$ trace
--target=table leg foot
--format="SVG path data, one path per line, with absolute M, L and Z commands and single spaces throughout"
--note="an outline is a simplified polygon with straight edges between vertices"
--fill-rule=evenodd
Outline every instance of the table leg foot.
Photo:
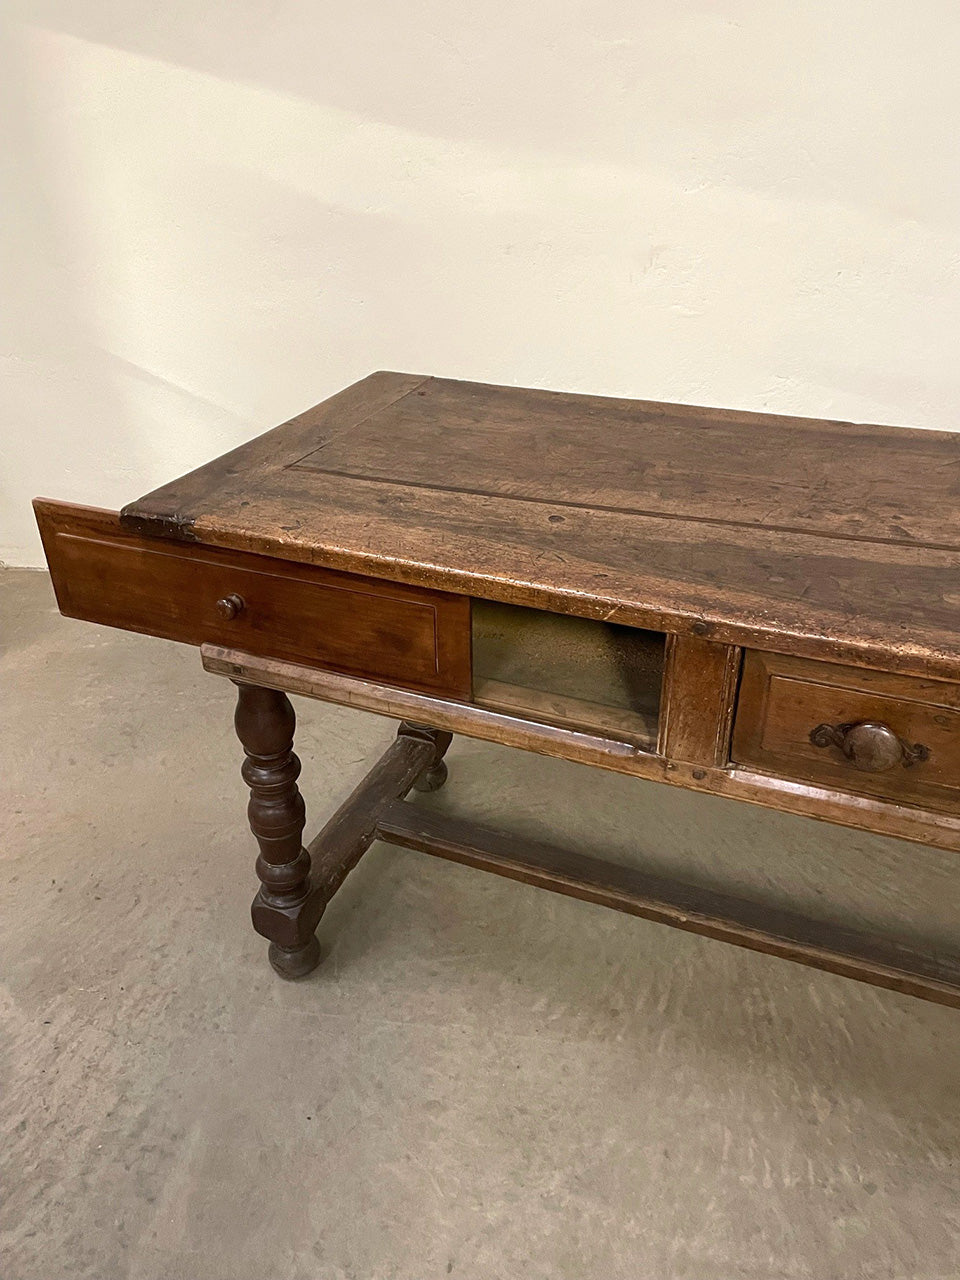
M 419 792 L 431 792 L 440 789 L 448 779 L 448 768 L 443 758 L 452 740 L 452 735 L 447 732 L 433 729 L 404 720 L 398 730 L 398 736 L 420 738 L 430 742 L 434 748 L 434 753 L 428 765 L 413 782 L 413 789 Z
M 276 973 L 281 977 L 288 980 L 296 980 L 309 974 L 317 967 L 321 958 L 321 950 L 316 935 L 312 935 L 304 945 L 294 948 L 285 947 L 277 943 L 271 943 L 268 952 L 269 962 Z
M 419 792 L 431 792 L 440 789 L 448 779 L 448 767 L 442 759 L 423 772 L 416 780 L 412 786 Z

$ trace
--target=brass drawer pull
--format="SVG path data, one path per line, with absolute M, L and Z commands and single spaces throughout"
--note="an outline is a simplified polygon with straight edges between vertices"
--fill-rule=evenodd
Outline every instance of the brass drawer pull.
M 245 603 L 242 597 L 235 592 L 218 600 L 216 606 L 218 612 L 225 620 L 233 620 L 244 610 Z
M 877 773 L 886 771 L 899 764 L 906 768 L 929 758 L 929 749 L 921 744 L 910 744 L 900 739 L 887 724 L 873 721 L 834 724 L 821 724 L 811 731 L 810 740 L 814 746 L 823 748 L 833 746 L 839 748 L 855 767 L 861 771 Z

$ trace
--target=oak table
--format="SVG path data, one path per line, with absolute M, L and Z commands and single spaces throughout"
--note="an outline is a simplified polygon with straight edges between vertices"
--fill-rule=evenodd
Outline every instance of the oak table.
M 960 958 L 854 931 L 479 827 L 404 799 L 445 782 L 444 754 L 455 733 L 960 851 L 960 435 L 492 386 L 382 371 L 116 513 L 45 500 L 34 503 L 60 608 L 67 615 L 200 646 L 205 669 L 233 680 L 260 886 L 251 911 L 280 975 L 299 978 L 318 963 L 317 925 L 326 905 L 373 840 L 384 840 L 698 933 L 960 1007 Z M 397 740 L 307 848 L 290 692 L 400 719 Z

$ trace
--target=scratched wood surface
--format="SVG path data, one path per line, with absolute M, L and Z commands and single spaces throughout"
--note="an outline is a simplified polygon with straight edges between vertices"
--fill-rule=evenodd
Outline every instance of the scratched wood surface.
M 379 372 L 286 424 L 126 507 L 123 521 L 143 533 L 247 550 L 491 599 L 913 674 L 955 677 L 960 673 L 960 435 L 481 385 Z

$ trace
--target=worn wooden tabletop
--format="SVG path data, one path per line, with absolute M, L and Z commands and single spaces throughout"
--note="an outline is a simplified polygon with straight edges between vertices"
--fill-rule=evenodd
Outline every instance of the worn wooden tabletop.
M 788 637 L 791 652 L 922 674 L 960 676 L 960 435 L 493 386 L 386 372 L 374 374 L 291 421 L 125 507 L 123 522 L 146 533 L 247 550 L 510 602 L 775 649 Z

